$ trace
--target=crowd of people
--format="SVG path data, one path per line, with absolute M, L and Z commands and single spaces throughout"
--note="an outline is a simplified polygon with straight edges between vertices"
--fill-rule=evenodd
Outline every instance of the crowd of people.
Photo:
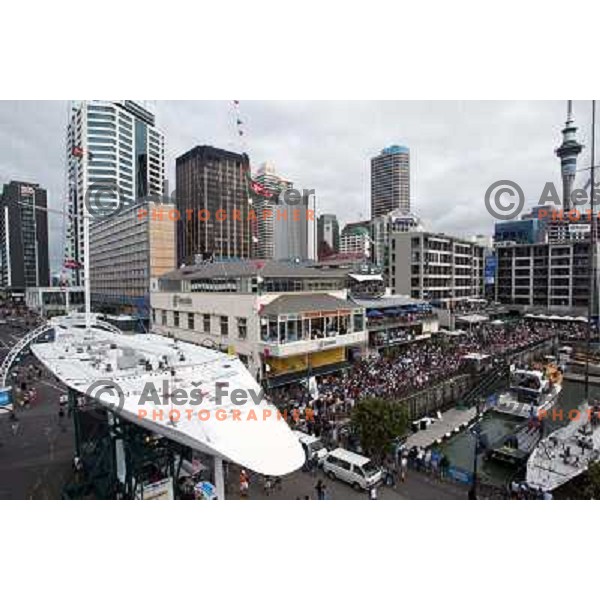
M 348 413 L 357 401 L 369 397 L 397 399 L 454 377 L 465 371 L 466 364 L 463 356 L 473 353 L 485 354 L 496 359 L 507 358 L 514 353 L 551 338 L 558 333 L 561 339 L 572 341 L 585 339 L 585 324 L 575 322 L 545 323 L 522 321 L 502 326 L 484 324 L 454 336 L 438 335 L 432 338 L 399 348 L 395 353 L 375 358 L 368 357 L 355 362 L 346 372 L 323 376 L 318 383 L 319 400 L 312 399 L 306 385 L 296 384 L 273 390 L 269 393 L 275 402 L 285 400 L 288 405 L 299 407 L 311 406 L 317 415 L 327 412 L 332 416 L 337 412 Z

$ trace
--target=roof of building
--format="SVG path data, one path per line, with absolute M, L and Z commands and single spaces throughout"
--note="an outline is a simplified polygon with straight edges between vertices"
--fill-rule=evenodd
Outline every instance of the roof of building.
M 263 307 L 262 314 L 269 315 L 289 314 L 306 312 L 319 311 L 351 310 L 359 307 L 355 303 L 327 294 L 292 294 L 288 295 L 282 295 Z
M 392 145 L 385 148 L 381 151 L 381 155 L 400 154 L 409 154 L 409 148 L 405 146 L 399 145 Z
M 358 305 L 368 309 L 382 309 L 410 305 L 429 305 L 427 302 L 409 297 L 405 295 L 392 295 L 390 296 L 385 296 L 378 298 L 367 299 L 363 298 L 353 298 L 353 302 Z
M 174 280 L 204 278 L 249 277 L 256 275 L 266 278 L 346 278 L 346 270 L 312 268 L 273 260 L 241 260 L 239 261 L 206 263 L 195 265 L 190 265 L 165 274 L 160 278 Z

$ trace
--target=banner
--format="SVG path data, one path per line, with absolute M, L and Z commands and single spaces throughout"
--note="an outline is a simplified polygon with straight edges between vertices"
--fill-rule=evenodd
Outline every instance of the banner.
M 137 494 L 137 499 L 148 500 L 173 500 L 174 498 L 172 478 L 167 478 L 156 482 L 143 486 L 141 494 Z
M 492 284 L 495 282 L 495 278 L 497 266 L 497 260 L 496 256 L 487 256 L 485 259 L 484 276 L 485 280 L 485 284 Z

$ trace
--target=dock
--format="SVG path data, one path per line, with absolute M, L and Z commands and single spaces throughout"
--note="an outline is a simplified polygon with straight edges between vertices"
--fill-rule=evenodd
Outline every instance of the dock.
M 564 380 L 573 381 L 581 383 L 585 383 L 585 374 L 576 373 L 574 372 L 566 371 L 563 376 Z M 594 375 L 590 374 L 589 379 L 589 383 L 592 385 L 600 385 L 600 375 Z
M 542 437 L 541 427 L 531 428 L 526 424 L 518 428 L 514 433 L 509 434 L 502 439 L 496 448 L 492 449 L 489 453 L 489 458 L 497 461 L 515 465 L 521 464 L 525 462 Z
M 476 407 L 465 409 L 453 408 L 443 413 L 442 418 L 435 421 L 426 429 L 414 433 L 407 438 L 406 443 L 407 448 L 415 447 L 427 448 L 437 441 L 440 442 L 444 439 L 448 439 L 452 434 L 457 433 L 471 422 L 477 415 Z

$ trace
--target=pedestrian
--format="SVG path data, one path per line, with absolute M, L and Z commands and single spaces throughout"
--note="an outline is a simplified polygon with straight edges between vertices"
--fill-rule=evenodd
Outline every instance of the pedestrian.
M 408 466 L 408 461 L 406 455 L 403 455 L 401 459 L 401 480 L 403 484 L 405 482 Z
M 315 487 L 315 488 L 317 495 L 317 499 L 319 500 L 323 500 L 324 498 L 324 491 L 325 487 L 321 479 L 319 479 Z
M 240 493 L 241 497 L 245 498 L 248 496 L 249 486 L 249 479 L 246 471 L 243 468 L 240 473 L 240 477 L 239 481 L 240 487 Z
M 273 483 L 270 477 L 269 476 L 265 476 L 264 481 L 264 490 L 267 497 L 270 495 L 270 492 L 273 487 Z
M 374 484 L 369 490 L 369 499 L 372 500 L 377 500 L 377 488 Z

